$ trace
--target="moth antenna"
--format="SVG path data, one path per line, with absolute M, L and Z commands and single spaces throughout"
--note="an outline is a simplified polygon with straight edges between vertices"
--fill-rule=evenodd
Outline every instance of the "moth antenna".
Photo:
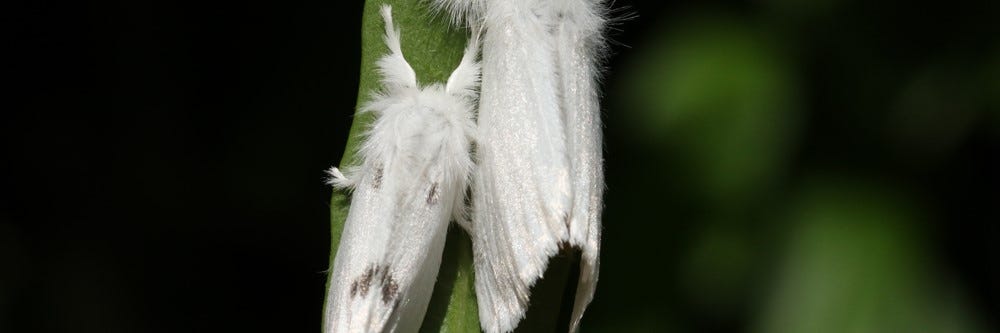
M 393 85 L 410 88 L 416 88 L 417 84 L 415 72 L 406 60 L 402 52 L 400 39 L 401 31 L 395 28 L 392 18 L 392 9 L 391 5 L 383 5 L 380 9 L 380 13 L 384 21 L 385 31 L 385 35 L 384 40 L 390 52 L 390 53 L 380 58 L 377 64 L 380 73 L 386 85 Z
M 459 65 L 451 74 L 446 84 L 446 93 L 453 95 L 473 95 L 480 81 L 480 64 L 476 60 L 478 53 L 480 41 L 480 36 L 483 29 L 481 24 L 478 29 L 472 34 L 466 47 L 463 56 Z

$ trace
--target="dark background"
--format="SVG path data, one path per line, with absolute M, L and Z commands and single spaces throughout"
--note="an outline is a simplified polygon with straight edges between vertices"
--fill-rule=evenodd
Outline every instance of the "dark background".
M 611 49 L 605 84 L 607 190 L 601 284 L 583 325 L 586 331 L 773 332 L 987 332 L 997 327 L 1000 242 L 997 160 L 1000 129 L 1000 5 L 989 2 L 750 1 L 635 1 L 616 1 L 618 20 L 610 31 Z M 361 1 L 212 2 L 128 1 L 109 3 L 26 1 L 4 5 L 6 78 L 9 96 L 0 121 L 0 332 L 318 332 L 329 252 L 328 187 L 322 184 L 323 170 L 340 160 L 355 106 L 359 57 Z

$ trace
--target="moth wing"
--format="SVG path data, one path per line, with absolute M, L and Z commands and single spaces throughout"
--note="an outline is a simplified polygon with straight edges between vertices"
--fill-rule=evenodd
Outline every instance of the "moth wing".
M 390 208 L 395 206 L 395 197 L 390 195 L 381 195 L 382 169 L 378 169 L 373 172 L 365 172 L 358 174 L 361 178 L 355 186 L 348 215 L 337 251 L 328 285 L 324 319 L 324 332 L 330 333 L 347 332 L 374 332 L 381 331 L 387 322 L 391 309 L 380 309 L 380 289 L 379 280 L 383 267 L 383 260 L 390 246 L 394 210 Z
M 543 21 L 518 19 L 531 14 L 513 4 L 494 2 L 485 22 L 487 32 L 483 38 L 483 61 L 479 116 L 478 162 L 474 178 L 473 219 L 474 239 L 473 247 L 476 258 L 476 289 L 483 329 L 489 332 L 511 331 L 524 315 L 528 304 L 530 288 L 544 273 L 549 257 L 557 253 L 560 241 L 568 238 L 567 221 L 571 204 L 571 186 L 563 120 L 560 113 L 553 59 L 554 46 Z
M 387 171 L 380 181 L 373 181 L 379 172 L 368 181 L 364 179 L 357 185 L 348 217 L 334 263 L 333 277 L 330 281 L 325 332 L 414 332 L 419 329 L 428 306 L 440 263 L 451 207 L 450 202 L 438 202 L 442 194 L 432 194 L 439 190 L 436 181 L 413 181 L 405 174 Z
M 567 140 L 573 185 L 573 207 L 569 225 L 569 243 L 582 251 L 580 274 L 570 329 L 571 333 L 577 331 L 584 311 L 593 297 L 598 276 L 600 245 L 602 201 L 604 187 L 601 125 L 599 99 L 597 85 L 598 72 L 596 68 L 598 53 L 602 51 L 601 27 L 605 24 L 598 1 L 563 2 L 564 7 L 556 9 L 563 14 L 558 16 L 554 35 L 557 55 L 556 60 L 561 89 L 560 95 L 566 121 Z
M 449 170 L 440 162 L 440 157 L 431 160 L 436 162 L 410 174 L 422 180 L 413 184 L 405 202 L 401 202 L 402 213 L 393 233 L 400 236 L 389 253 L 388 261 L 396 263 L 397 271 L 408 277 L 413 276 L 412 280 L 401 279 L 400 282 L 409 286 L 404 292 L 405 298 L 401 299 L 401 306 L 415 310 L 401 314 L 400 327 L 410 327 L 419 328 L 427 309 L 441 263 L 448 227 L 456 204 L 461 202 L 461 196 L 465 193 L 464 186 L 456 183 L 452 177 L 459 170 Z M 468 150 L 464 150 L 465 158 L 468 158 Z

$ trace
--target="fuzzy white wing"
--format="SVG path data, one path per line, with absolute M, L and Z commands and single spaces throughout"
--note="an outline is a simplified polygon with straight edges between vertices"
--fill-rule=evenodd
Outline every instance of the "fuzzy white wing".
M 392 240 L 393 211 L 384 208 L 394 206 L 395 196 L 380 195 L 382 168 L 371 172 L 361 173 L 361 180 L 356 183 L 351 202 L 351 206 L 341 237 L 328 285 L 327 298 L 324 317 L 324 333 L 343 332 L 380 332 L 388 320 L 389 306 L 383 306 L 381 310 L 375 308 L 381 303 L 383 284 L 380 280 L 385 258 Z
M 602 198 L 604 189 L 602 147 L 596 63 L 603 43 L 600 34 L 604 24 L 604 3 L 600 0 L 436 0 L 436 7 L 450 10 L 455 22 L 467 21 L 474 30 L 478 24 L 484 25 L 483 68 L 479 120 L 478 166 L 475 174 L 473 227 L 480 317 L 485 331 L 506 332 L 515 328 L 526 310 L 530 288 L 544 272 L 548 260 L 563 243 L 582 249 L 581 273 L 570 330 L 577 331 L 583 313 L 593 296 L 598 274 L 600 245 Z
M 397 178 L 401 185 L 408 185 L 402 200 L 398 205 L 397 222 L 393 225 L 391 246 L 384 261 L 390 264 L 391 273 L 398 286 L 399 297 L 394 302 L 395 317 L 390 317 L 391 324 L 386 327 L 386 331 L 399 332 L 416 332 L 421 325 L 428 306 L 439 269 L 447 230 L 453 207 L 451 199 L 445 199 L 457 192 L 444 188 L 448 186 L 441 177 L 426 178 L 420 177 L 421 181 L 415 183 L 410 179 Z M 391 295 L 384 292 L 381 295 L 384 306 L 388 304 L 386 300 L 392 299 Z M 397 177 L 413 177 L 411 172 L 399 174 Z
M 597 85 L 597 55 L 603 50 L 601 31 L 604 24 L 603 5 L 599 0 L 560 0 L 556 8 L 556 26 L 554 31 L 557 69 L 559 74 L 561 103 L 567 124 L 567 145 L 569 153 L 573 186 L 573 207 L 569 226 L 570 244 L 582 250 L 580 274 L 570 329 L 571 333 L 577 331 L 584 311 L 594 295 L 599 269 L 602 201 L 604 187 L 601 126 L 599 99 Z
M 325 328 L 323 332 L 415 332 L 420 326 L 427 308 L 440 263 L 446 231 L 455 200 L 446 198 L 456 192 L 440 193 L 444 190 L 441 179 L 413 178 L 412 170 L 398 170 L 393 163 L 386 163 L 385 168 L 377 167 L 356 185 L 351 207 L 334 263 L 329 289 Z
M 480 305 L 480 317 L 484 330 L 491 332 L 511 331 L 525 314 L 531 285 L 543 275 L 549 258 L 557 253 L 560 241 L 568 238 L 567 222 L 571 206 L 570 170 L 566 144 L 564 120 L 560 113 L 554 59 L 554 47 L 547 22 L 536 17 L 527 1 L 493 2 L 488 5 L 485 35 L 483 39 L 483 68 L 479 115 L 478 165 L 474 177 L 473 209 L 474 251 L 476 258 L 476 290 Z

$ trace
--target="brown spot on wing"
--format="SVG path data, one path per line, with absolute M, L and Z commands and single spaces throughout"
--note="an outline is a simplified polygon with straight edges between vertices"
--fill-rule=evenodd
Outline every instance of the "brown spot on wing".
M 382 299 L 383 303 L 388 305 L 397 295 L 399 286 L 391 277 L 387 279 L 387 283 L 383 284 L 382 289 Z
M 356 280 L 351 284 L 351 296 L 354 297 L 360 296 L 365 297 L 371 288 L 374 281 L 378 283 L 377 290 L 381 292 L 381 299 L 383 303 L 387 305 L 395 300 L 398 303 L 399 286 L 390 272 L 390 267 L 387 265 L 374 265 L 369 268 Z
M 371 285 L 372 280 L 376 272 L 374 267 L 367 269 L 358 281 L 360 290 L 360 296 L 365 297 L 368 292 Z
M 372 187 L 376 190 L 380 189 L 382 183 L 384 171 L 382 167 L 378 167 L 375 171 Z
M 432 205 L 437 203 L 439 198 L 438 187 L 438 183 L 436 182 L 434 183 L 433 183 L 428 193 L 426 200 L 427 205 Z

